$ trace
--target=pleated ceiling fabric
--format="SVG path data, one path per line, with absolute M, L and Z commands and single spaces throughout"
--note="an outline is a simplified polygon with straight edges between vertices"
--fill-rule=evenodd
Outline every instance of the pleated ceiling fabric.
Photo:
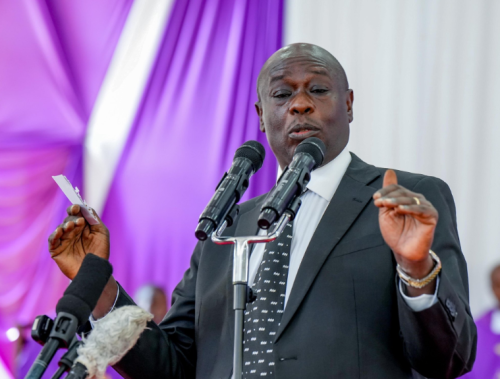
M 267 148 L 267 158 L 262 169 L 253 177 L 245 199 L 267 192 L 276 181 L 276 162 L 259 127 L 258 118 L 253 105 L 257 101 L 256 80 L 261 67 L 267 58 L 281 46 L 283 2 L 274 0 L 195 0 L 174 2 L 154 67 L 135 121 L 111 185 L 102 217 L 111 234 L 111 258 L 116 278 L 131 294 L 144 283 L 154 283 L 171 292 L 188 267 L 192 251 L 197 241 L 194 234 L 199 216 L 210 199 L 222 175 L 231 165 L 235 150 L 244 142 L 251 139 L 262 141 Z
M 32 320 L 39 314 L 53 314 L 56 304 L 68 282 L 51 259 L 47 249 L 47 237 L 63 219 L 68 202 L 50 176 L 63 173 L 76 185 L 82 189 L 81 175 L 82 145 L 89 116 L 131 4 L 131 0 L 67 1 L 0 1 L 0 314 L 0 355 L 10 370 L 13 370 L 14 345 L 7 338 L 6 331 L 17 324 L 28 325 L 27 336 Z

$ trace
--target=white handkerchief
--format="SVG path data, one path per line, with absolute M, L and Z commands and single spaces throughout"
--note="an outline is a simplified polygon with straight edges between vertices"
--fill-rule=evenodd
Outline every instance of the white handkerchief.
M 80 205 L 82 213 L 84 217 L 90 225 L 96 225 L 100 222 L 95 218 L 91 209 L 81 197 L 79 191 L 77 187 L 73 188 L 73 187 L 69 180 L 63 175 L 53 176 L 53 178 L 72 204 L 76 204 Z

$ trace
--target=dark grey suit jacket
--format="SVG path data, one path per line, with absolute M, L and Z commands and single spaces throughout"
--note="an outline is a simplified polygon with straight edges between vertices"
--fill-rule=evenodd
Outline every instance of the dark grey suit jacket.
M 378 209 L 373 205 L 372 194 L 382 187 L 383 169 L 369 165 L 354 156 L 307 249 L 293 286 L 274 345 L 276 379 L 305 378 L 412 378 L 412 368 L 428 378 L 455 378 L 471 369 L 476 352 L 476 329 L 469 309 L 467 269 L 458 238 L 454 203 L 449 187 L 437 178 L 397 171 L 399 183 L 410 190 L 423 194 L 440 213 L 432 249 L 440 256 L 443 265 L 438 293 L 438 303 L 421 312 L 412 312 L 395 286 L 396 269 L 393 254 L 382 238 L 378 222 Z M 218 246 L 207 240 L 197 245 L 192 256 L 190 267 L 173 293 L 171 309 L 159 326 L 151 323 L 136 345 L 114 368 L 126 378 L 231 378 L 234 323 L 232 305 L 232 245 Z M 257 232 L 257 219 L 264 195 L 242 204 L 240 217 L 236 225 L 226 231 L 228 235 L 250 235 Z M 131 300 L 122 289 L 117 306 L 132 304 Z

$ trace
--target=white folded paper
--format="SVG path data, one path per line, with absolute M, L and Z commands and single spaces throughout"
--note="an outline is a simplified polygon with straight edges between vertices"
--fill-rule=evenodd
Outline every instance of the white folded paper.
M 84 217 L 90 225 L 95 225 L 99 224 L 98 219 L 93 215 L 93 211 L 86 203 L 82 198 L 77 187 L 73 188 L 73 187 L 69 180 L 63 175 L 59 175 L 57 176 L 53 176 L 53 178 L 63 192 L 67 197 L 72 204 L 76 204 L 80 205 L 81 211 Z

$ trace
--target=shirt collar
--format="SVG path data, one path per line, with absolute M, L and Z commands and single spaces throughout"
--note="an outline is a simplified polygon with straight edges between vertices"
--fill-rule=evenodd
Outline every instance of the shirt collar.
M 346 146 L 341 153 L 334 159 L 327 164 L 318 168 L 311 173 L 311 179 L 307 186 L 308 189 L 330 202 L 339 185 L 341 180 L 347 169 L 351 161 L 352 158 Z M 281 168 L 278 165 L 278 178 L 281 176 L 282 172 Z

